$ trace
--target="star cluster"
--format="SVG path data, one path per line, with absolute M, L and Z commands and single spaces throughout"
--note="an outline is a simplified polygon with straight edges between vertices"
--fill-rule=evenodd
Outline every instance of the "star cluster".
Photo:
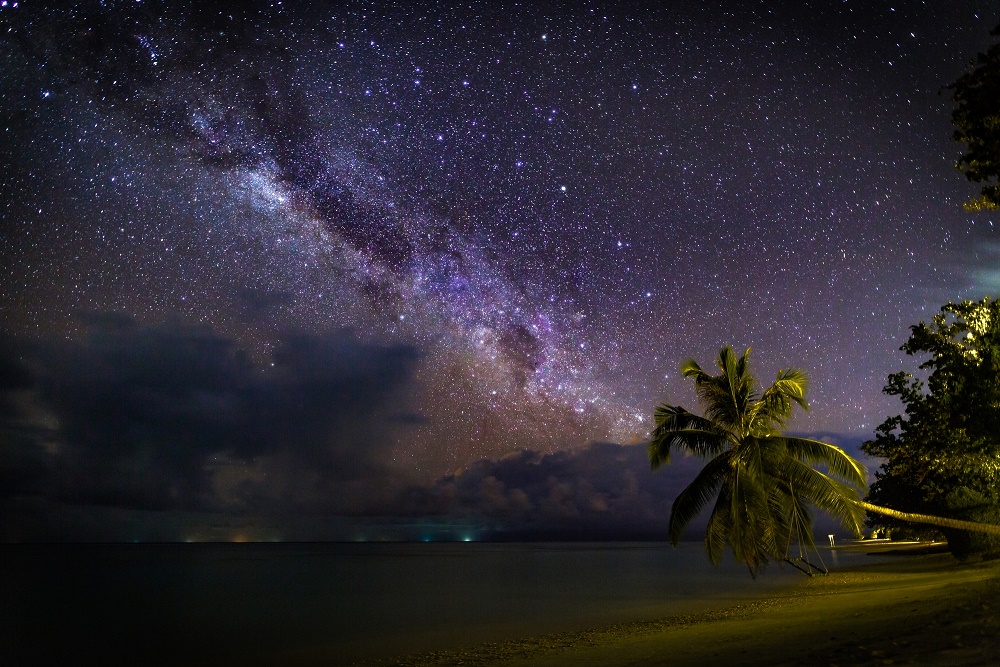
M 942 303 L 997 290 L 995 216 L 960 209 L 973 190 L 952 167 L 961 149 L 950 142 L 948 85 L 987 40 L 999 16 L 989 2 L 758 2 L 582 4 L 264 3 L 81 2 L 48 4 L 8 0 L 0 5 L 3 135 L 0 260 L 5 269 L 0 315 L 4 334 L 23 341 L 80 341 L 93 333 L 95 313 L 117 313 L 135 327 L 196 326 L 230 342 L 263 375 L 303 336 L 331 336 L 364 350 L 396 350 L 406 369 L 377 421 L 363 420 L 387 464 L 432 478 L 473 461 L 523 449 L 556 453 L 596 441 L 631 442 L 645 437 L 653 404 L 694 402 L 676 367 L 686 356 L 709 362 L 721 345 L 752 346 L 762 378 L 790 365 L 810 372 L 812 412 L 794 422 L 797 430 L 866 436 L 896 406 L 879 392 L 887 374 L 909 364 L 898 351 L 909 325 L 928 318 Z

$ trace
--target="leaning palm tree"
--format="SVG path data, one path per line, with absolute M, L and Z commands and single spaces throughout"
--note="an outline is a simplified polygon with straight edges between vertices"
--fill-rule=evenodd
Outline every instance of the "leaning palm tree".
M 817 550 L 812 532 L 812 509 L 826 511 L 854 534 L 860 534 L 865 511 L 857 502 L 867 474 L 865 467 L 836 446 L 813 439 L 785 436 L 781 431 L 797 403 L 805 411 L 806 376 L 801 370 L 780 370 L 773 385 L 760 393 L 749 370 L 749 347 L 739 359 L 728 345 L 721 350 L 717 362 L 721 375 L 709 375 L 692 359 L 681 364 L 682 375 L 693 379 L 705 416 L 695 415 L 682 407 L 663 404 L 654 410 L 655 425 L 648 451 L 653 470 L 669 462 L 672 449 L 710 459 L 702 470 L 673 502 L 669 526 L 670 539 L 676 546 L 688 524 L 704 509 L 712 505 L 704 540 L 710 560 L 718 566 L 728 544 L 737 560 L 746 563 L 753 576 L 770 561 L 792 562 L 791 547 L 796 544 L 801 559 L 804 551 Z M 816 464 L 825 467 L 826 472 L 815 469 Z
M 654 411 L 655 425 L 648 451 L 653 469 L 669 463 L 672 448 L 710 460 L 690 485 L 673 501 L 668 534 L 676 546 L 688 524 L 715 499 L 706 531 L 706 547 L 711 561 L 718 565 L 728 544 L 738 560 L 745 562 L 753 575 L 769 562 L 780 559 L 801 568 L 791 557 L 791 546 L 798 545 L 800 562 L 804 551 L 816 550 L 811 528 L 813 507 L 827 512 L 855 534 L 860 533 L 864 511 L 884 514 L 905 521 L 1000 535 L 1000 526 L 950 518 L 902 512 L 860 500 L 858 489 L 865 485 L 866 468 L 839 448 L 817 440 L 786 436 L 781 432 L 796 403 L 805 410 L 806 375 L 800 370 L 780 371 L 773 385 L 760 394 L 748 367 L 749 347 L 739 359 L 728 345 L 720 351 L 717 363 L 722 373 L 710 376 L 692 359 L 680 365 L 683 376 L 693 378 L 706 416 L 695 415 L 679 406 L 661 405 Z M 826 467 L 826 474 L 812 467 L 816 464 Z
M 1000 525 L 983 523 L 944 517 L 907 512 L 879 506 L 863 501 L 851 501 L 868 512 L 880 514 L 904 521 L 932 525 L 942 528 L 965 531 L 986 533 L 1000 536 Z

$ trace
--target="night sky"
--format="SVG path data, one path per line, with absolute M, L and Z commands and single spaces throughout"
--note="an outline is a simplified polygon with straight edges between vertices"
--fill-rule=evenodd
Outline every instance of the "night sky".
M 951 141 L 949 85 L 990 42 L 1000 9 L 989 0 L 801 0 L 635 3 L 560 3 L 196 2 L 2 2 L 0 15 L 0 539 L 470 539 L 552 536 L 663 537 L 671 499 L 699 465 L 687 459 L 653 474 L 642 446 L 659 401 L 696 407 L 692 388 L 676 371 L 687 356 L 709 365 L 721 346 L 748 347 L 762 382 L 789 366 L 811 374 L 810 409 L 791 428 L 855 449 L 900 404 L 880 392 L 888 373 L 918 365 L 898 351 L 912 326 L 948 301 L 1000 293 L 1000 244 L 996 213 L 968 213 L 960 204 L 978 191 L 953 166 L 963 147 Z

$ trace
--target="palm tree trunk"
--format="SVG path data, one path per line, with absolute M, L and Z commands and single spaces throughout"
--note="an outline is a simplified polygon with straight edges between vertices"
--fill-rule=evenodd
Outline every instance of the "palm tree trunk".
M 974 532 L 987 533 L 1000 536 L 1000 525 L 988 524 L 913 513 L 908 513 L 882 507 L 860 500 L 852 500 L 851 502 L 871 512 L 881 514 L 912 523 L 923 523 L 942 527 Z

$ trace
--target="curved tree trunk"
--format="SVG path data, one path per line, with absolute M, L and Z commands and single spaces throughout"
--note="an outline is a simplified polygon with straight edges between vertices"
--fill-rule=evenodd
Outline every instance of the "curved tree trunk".
M 912 523 L 921 523 L 960 530 L 1000 535 L 1000 525 L 988 524 L 921 514 L 909 513 L 882 507 L 860 500 L 852 500 L 851 502 L 871 512 L 881 514 Z

